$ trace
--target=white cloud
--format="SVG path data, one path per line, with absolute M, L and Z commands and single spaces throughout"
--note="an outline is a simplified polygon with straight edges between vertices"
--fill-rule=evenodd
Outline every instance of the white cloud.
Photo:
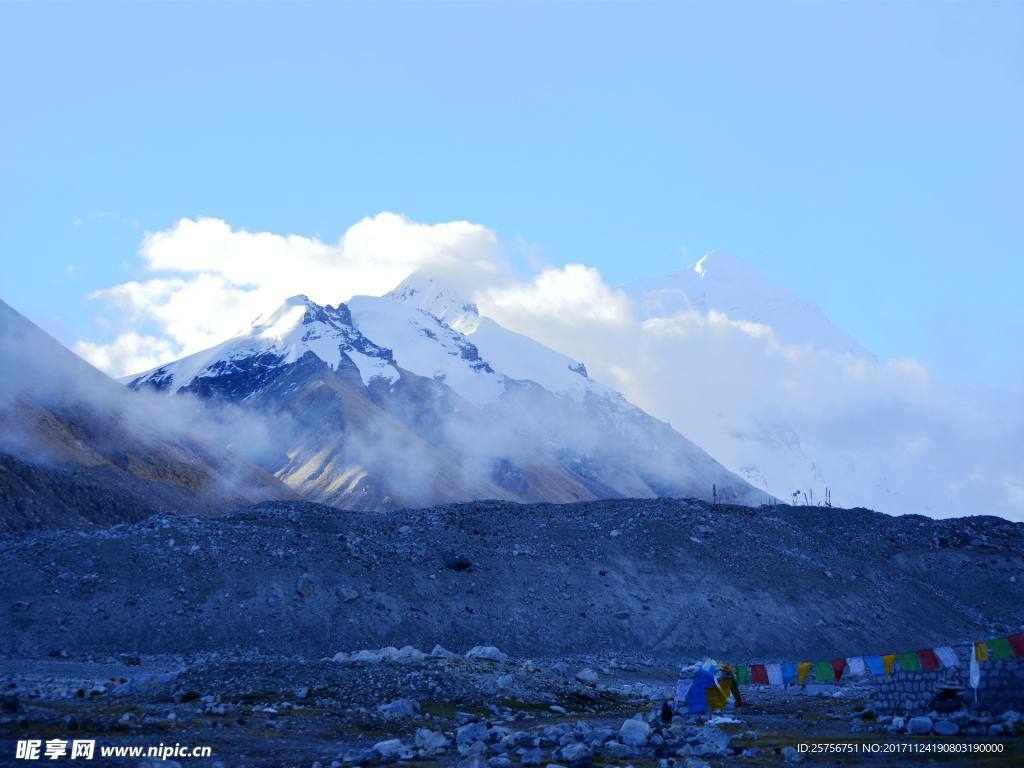
M 166 360 L 174 354 L 174 346 L 165 339 L 141 335 L 132 331 L 120 333 L 113 342 L 103 345 L 82 341 L 76 342 L 73 347 L 74 351 L 92 364 L 116 377 L 151 368 Z
M 418 269 L 445 274 L 498 322 L 585 362 L 592 376 L 609 383 L 642 408 L 667 421 L 730 468 L 781 497 L 800 487 L 821 494 L 828 484 L 837 503 L 862 504 L 890 512 L 920 512 L 939 516 L 985 512 L 1020 516 L 1024 469 L 1016 458 L 1024 454 L 1024 417 L 1019 399 L 1004 401 L 950 390 L 931 380 L 926 369 L 913 359 L 876 360 L 831 326 L 820 311 L 805 312 L 787 326 L 764 321 L 775 289 L 761 282 L 755 296 L 746 295 L 739 280 L 727 308 L 674 295 L 673 301 L 634 306 L 628 294 L 608 286 L 597 269 L 581 264 L 543 268 L 527 279 L 516 278 L 506 266 L 494 232 L 466 221 L 426 225 L 384 212 L 356 223 L 334 244 L 303 236 L 242 232 L 217 219 L 181 220 L 168 230 L 147 235 L 139 251 L 150 277 L 118 285 L 96 294 L 125 313 L 126 329 L 107 345 L 80 340 L 74 349 L 95 364 L 116 375 L 133 373 L 222 341 L 290 295 L 304 293 L 319 302 L 335 304 L 357 294 L 380 295 Z M 137 332 L 143 323 L 156 329 L 149 336 Z
M 352 225 L 337 243 L 326 243 L 315 238 L 231 229 L 227 222 L 215 218 L 182 219 L 169 229 L 146 235 L 138 252 L 152 278 L 117 285 L 93 294 L 125 312 L 133 325 L 143 321 L 154 325 L 163 344 L 148 342 L 143 355 L 139 353 L 141 342 L 124 335 L 105 345 L 81 341 L 75 348 L 95 364 L 111 373 L 137 372 L 140 363 L 150 366 L 209 347 L 243 330 L 258 314 L 269 311 L 290 295 L 305 294 L 317 302 L 335 304 L 358 294 L 380 295 L 419 268 L 497 275 L 502 270 L 497 237 L 487 228 L 464 221 L 425 225 L 391 213 L 382 213 Z
M 569 264 L 562 268 L 546 268 L 529 282 L 514 282 L 479 292 L 478 301 L 492 316 L 517 318 L 519 323 L 529 319 L 534 322 L 562 324 L 576 326 L 623 326 L 632 319 L 629 299 L 622 292 L 608 288 L 597 269 L 579 264 Z

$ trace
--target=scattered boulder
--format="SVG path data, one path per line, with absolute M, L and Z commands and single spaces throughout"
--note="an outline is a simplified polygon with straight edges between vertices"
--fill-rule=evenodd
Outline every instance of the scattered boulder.
M 521 755 L 521 764 L 524 766 L 539 766 L 543 761 L 543 756 L 539 747 L 535 747 L 533 748 L 524 750 Z
M 699 756 L 705 757 L 714 756 L 725 756 L 731 754 L 729 748 L 730 736 L 715 726 L 709 726 L 703 732 L 700 737 L 700 741 L 694 746 L 694 753 Z
M 561 747 L 558 751 L 557 757 L 570 763 L 577 763 L 590 757 L 590 750 L 586 745 L 576 742 L 572 742 Z
M 348 660 L 353 662 L 362 663 L 380 663 L 384 658 L 383 653 L 379 650 L 374 650 L 364 649 L 352 653 Z
M 373 745 L 372 751 L 382 759 L 386 760 L 393 759 L 397 759 L 403 752 L 405 748 L 402 741 L 396 738 L 382 741 Z
M 780 750 L 785 763 L 793 764 L 802 762 L 805 756 L 795 748 L 791 746 L 787 746 Z
M 959 732 L 959 726 L 955 723 L 948 720 L 940 720 L 934 724 L 933 729 L 934 733 L 941 736 L 956 736 Z
M 485 724 L 481 722 L 472 722 L 458 728 L 456 732 L 456 743 L 459 745 L 469 744 L 476 741 L 484 741 L 487 737 L 487 728 Z
M 410 645 L 404 646 L 391 656 L 392 660 L 403 661 L 420 661 L 426 658 L 427 654 Z
M 585 668 L 576 673 L 575 679 L 580 682 L 589 685 L 596 685 L 598 681 L 598 673 L 589 668 Z
M 651 729 L 649 724 L 641 718 L 635 718 L 624 721 L 619 731 L 619 739 L 625 744 L 634 747 L 643 746 L 647 741 L 649 737 Z
M 508 655 L 502 652 L 496 646 L 475 646 L 466 653 L 466 659 L 479 659 L 499 663 L 505 663 L 508 659 Z
M 296 585 L 296 592 L 304 599 L 311 597 L 315 593 L 316 589 L 315 581 L 311 575 L 307 573 L 303 573 L 298 579 Z
M 412 699 L 405 698 L 401 698 L 386 704 L 378 705 L 377 710 L 382 714 L 388 717 L 397 718 L 411 718 L 420 715 L 420 703 Z
M 911 718 L 906 724 L 907 733 L 913 735 L 923 735 L 932 732 L 933 724 L 931 718 L 924 716 L 917 716 Z
M 618 741 L 609 741 L 604 746 L 604 752 L 607 758 L 613 760 L 622 760 L 630 758 L 636 755 L 636 748 Z
M 447 748 L 448 744 L 447 738 L 443 733 L 424 728 L 420 728 L 416 730 L 415 741 L 415 746 L 425 754 L 432 754 Z

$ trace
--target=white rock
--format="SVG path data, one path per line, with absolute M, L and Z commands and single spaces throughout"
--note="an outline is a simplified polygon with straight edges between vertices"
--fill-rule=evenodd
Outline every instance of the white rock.
M 443 750 L 447 745 L 447 738 L 442 733 L 424 728 L 416 730 L 415 745 L 422 750 L 426 752 L 435 752 L 439 750 Z
M 430 656 L 437 658 L 457 658 L 458 655 L 448 650 L 439 644 L 436 644 L 432 650 Z
M 580 743 L 570 743 L 561 748 L 560 753 L 560 758 L 572 763 L 589 756 L 590 752 L 589 748 L 585 745 Z
M 364 663 L 380 663 L 384 657 L 380 650 L 374 650 L 364 649 L 352 653 L 348 660 L 353 662 Z
M 503 663 L 508 660 L 508 655 L 502 652 L 496 646 L 475 646 L 466 653 L 466 659 L 480 659 L 498 663 Z
M 708 724 L 717 726 L 725 724 L 741 724 L 742 721 L 734 717 L 727 715 L 717 715 L 710 718 L 707 722 Z
M 404 748 L 402 741 L 399 739 L 391 739 L 379 742 L 373 745 L 372 750 L 381 756 L 381 758 L 387 759 L 392 757 L 396 757 L 401 754 Z
M 407 717 L 414 717 L 420 714 L 420 706 L 418 702 L 412 699 L 402 698 L 386 704 L 378 705 L 377 710 L 386 716 L 402 718 Z
M 456 742 L 461 745 L 477 741 L 485 740 L 487 736 L 487 728 L 485 724 L 480 722 L 472 722 L 458 728 L 456 732 Z
M 337 662 L 344 662 L 349 660 L 350 656 L 347 652 L 340 651 L 332 657 L 332 661 Z
M 604 746 L 604 753 L 609 759 L 616 760 L 621 760 L 631 757 L 636 754 L 636 750 L 632 746 L 616 741 L 609 741 Z
M 730 736 L 714 726 L 708 726 L 701 736 L 701 741 L 695 748 L 696 754 L 700 756 L 724 756 L 729 754 L 729 748 Z
M 786 763 L 798 763 L 803 761 L 804 755 L 792 746 L 787 746 L 782 749 L 782 755 Z
M 589 668 L 585 668 L 576 673 L 575 678 L 579 682 L 589 685 L 596 685 L 598 681 L 598 674 L 593 670 Z
M 650 733 L 650 725 L 642 719 L 633 718 L 625 721 L 620 728 L 619 733 L 619 738 L 624 744 L 635 747 L 644 745 L 647 741 Z
M 396 656 L 396 660 L 410 660 L 417 661 L 425 659 L 427 655 L 411 645 L 406 645 L 399 650 Z

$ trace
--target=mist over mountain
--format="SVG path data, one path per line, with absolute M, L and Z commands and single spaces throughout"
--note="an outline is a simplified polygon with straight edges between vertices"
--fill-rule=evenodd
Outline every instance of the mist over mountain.
M 6 304 L 0 301 L 0 357 L 3 361 L 3 375 L 0 379 L 0 527 L 12 529 L 135 521 L 156 513 L 214 514 L 253 500 L 296 498 L 295 493 L 264 471 L 234 455 L 209 435 L 225 426 L 241 440 L 255 441 L 256 436 L 239 422 L 216 421 L 183 402 L 169 405 L 126 389 L 59 344 Z
M 619 441 L 593 437 L 605 428 L 593 413 L 614 414 L 600 384 L 694 443 L 730 472 L 766 494 L 789 501 L 821 501 L 828 490 L 835 505 L 944 517 L 984 512 L 1024 520 L 1024 399 L 1008 391 L 972 391 L 947 384 L 912 357 L 882 359 L 829 318 L 822 308 L 729 253 L 713 252 L 683 270 L 614 287 L 586 263 L 537 267 L 525 278 L 506 261 L 497 233 L 466 221 L 424 224 L 387 212 L 355 222 L 335 243 L 301 235 L 237 230 L 221 219 L 184 219 L 143 239 L 139 253 L 147 278 L 108 287 L 92 295 L 124 315 L 105 344 L 80 338 L 74 349 L 108 372 L 157 371 L 170 360 L 186 357 L 197 373 L 260 312 L 262 326 L 288 296 L 305 295 L 321 309 L 346 303 L 353 325 L 372 346 L 394 352 L 391 364 L 368 347 L 349 356 L 360 380 L 346 403 L 363 402 L 391 418 L 388 436 L 410 429 L 429 444 L 399 436 L 398 445 L 461 468 L 444 473 L 483 492 L 507 471 L 499 449 L 475 461 L 480 434 L 538 438 L 539 453 L 555 451 L 557 464 L 577 478 L 560 476 L 563 490 L 585 479 L 591 494 L 649 492 L 680 483 L 663 464 L 686 465 L 651 448 L 638 475 L 600 491 L 606 471 L 580 473 L 595 441 L 608 459 Z M 376 465 L 374 428 L 350 426 L 345 453 L 323 445 L 324 456 L 305 453 L 316 441 L 289 438 L 304 410 L 290 406 L 249 412 L 249 426 L 286 439 L 232 439 L 230 430 L 218 438 L 242 448 L 261 466 L 293 474 L 295 484 L 319 486 L 326 496 L 396 504 L 391 488 L 361 493 Z M 559 418 L 578 425 L 551 440 L 534 418 L 505 422 L 512 396 L 498 409 L 505 380 L 535 382 L 558 402 Z M 455 335 L 405 321 L 378 300 L 385 298 L 437 319 Z M 194 385 L 202 403 L 247 404 L 230 393 L 212 396 L 212 368 Z M 320 465 L 350 467 L 349 491 L 331 487 Z M 437 391 L 442 408 L 422 408 L 410 391 L 418 376 L 428 380 L 417 392 Z M 422 484 L 417 472 L 406 472 L 401 498 L 419 498 Z M 253 369 L 277 376 L 281 365 L 262 365 L 256 357 Z M 864 291 L 863 312 L 876 312 L 869 289 Z M 595 412 L 580 404 L 580 397 L 605 404 Z M 173 391 L 192 384 L 180 370 Z M 487 410 L 487 431 L 474 422 Z M 545 408 L 531 405 L 527 412 L 549 416 Z M 692 489 L 707 494 L 707 477 Z M 425 498 L 449 498 L 433 488 Z M 463 360 L 471 346 L 480 360 Z M 313 357 L 331 359 L 330 349 Z
M 821 501 L 827 488 L 835 505 L 864 506 L 891 514 L 915 513 L 938 517 L 987 513 L 1024 520 L 1024 399 L 1009 392 L 965 390 L 934 378 L 924 366 L 909 357 L 882 360 L 834 324 L 817 304 L 770 280 L 735 255 L 712 252 L 687 269 L 614 288 L 604 284 L 597 273 L 578 265 L 546 270 L 530 281 L 484 288 L 469 295 L 487 316 L 550 347 L 586 361 L 591 378 L 607 383 L 649 413 L 668 422 L 753 485 L 787 501 Z M 870 295 L 864 297 L 864 312 L 872 311 Z M 484 349 L 475 333 L 468 337 Z
M 673 496 L 758 503 L 768 499 L 666 424 L 651 417 L 610 388 L 589 379 L 585 366 L 482 317 L 469 301 L 417 275 L 383 297 L 358 296 L 336 306 L 321 305 L 304 296 L 293 297 L 239 335 L 212 348 L 125 380 L 131 388 L 173 395 L 194 395 L 208 402 L 237 405 L 257 419 L 274 419 L 279 452 L 262 458 L 262 465 L 306 498 L 352 509 L 382 509 L 486 498 L 520 501 L 572 501 L 605 498 Z M 472 340 L 447 322 L 474 331 Z

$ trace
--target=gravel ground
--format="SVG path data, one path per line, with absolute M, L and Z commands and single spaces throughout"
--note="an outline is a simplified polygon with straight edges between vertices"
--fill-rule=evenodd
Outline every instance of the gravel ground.
M 624 766 L 775 765 L 800 761 L 799 743 L 826 742 L 896 750 L 894 745 L 995 744 L 1003 751 L 990 755 L 887 752 L 804 755 L 802 762 L 847 765 L 1015 765 L 1024 761 L 1018 715 L 966 712 L 947 717 L 959 730 L 957 737 L 909 734 L 917 725 L 872 712 L 864 685 L 813 686 L 789 690 L 748 688 L 749 703 L 730 720 L 682 717 L 663 724 L 658 714 L 684 663 L 710 656 L 732 661 L 843 656 L 929 646 L 1012 631 L 1024 624 L 1024 525 L 988 518 L 936 521 L 914 516 L 894 518 L 863 510 L 776 507 L 746 508 L 672 500 L 624 500 L 566 505 L 519 505 L 491 502 L 382 513 L 351 513 L 306 503 L 264 503 L 215 520 L 166 515 L 108 528 L 38 532 L 0 537 L 0 579 L 6 594 L 0 617 L 0 764 L 12 764 L 17 739 L 92 738 L 102 745 L 208 744 L 213 758 L 181 758 L 182 766 L 374 766 L 396 762 L 476 768 Z M 97 757 L 94 764 L 140 765 L 140 759 Z
M 630 651 L 669 660 L 707 656 L 737 660 L 846 656 L 939 645 L 964 638 L 1007 634 L 1024 624 L 1024 526 L 989 517 L 938 521 L 912 516 L 894 518 L 864 510 L 781 507 L 745 508 L 672 500 L 623 500 L 565 505 L 519 505 L 489 502 L 383 513 L 352 513 L 306 503 L 268 503 L 217 520 L 160 515 L 139 523 L 82 531 L 48 531 L 0 538 L 0 579 L 8 596 L 0 606 L 0 654 L 35 657 L 49 652 L 171 654 L 234 650 L 319 658 L 343 649 L 440 643 L 459 650 L 490 643 L 523 657 Z
M 642 660 L 590 659 L 591 667 L 578 667 L 585 659 L 487 661 L 416 655 L 371 662 L 233 656 L 4 660 L 3 713 L 0 717 L 0 764 L 11 764 L 16 739 L 89 738 L 101 745 L 209 744 L 213 757 L 158 761 L 163 766 L 375 766 L 395 763 L 484 768 L 557 764 L 569 768 L 608 765 L 696 768 L 703 765 L 778 765 L 792 763 L 847 765 L 1019 765 L 1024 756 L 1024 727 L 1014 721 L 1003 736 L 965 735 L 949 738 L 891 733 L 892 724 L 869 710 L 866 685 L 816 686 L 783 690 L 747 686 L 745 707 L 716 716 L 676 716 L 671 723 L 662 722 L 659 706 L 671 692 L 676 674 L 667 667 Z M 995 744 L 1002 752 L 985 758 L 900 752 L 799 757 L 799 743 L 854 744 L 884 750 L 944 744 Z M 99 765 L 145 765 L 143 759 L 97 759 Z M 596 682 L 584 683 L 575 678 L 586 669 L 596 673 Z M 970 716 L 972 722 L 1004 722 L 1006 718 Z

